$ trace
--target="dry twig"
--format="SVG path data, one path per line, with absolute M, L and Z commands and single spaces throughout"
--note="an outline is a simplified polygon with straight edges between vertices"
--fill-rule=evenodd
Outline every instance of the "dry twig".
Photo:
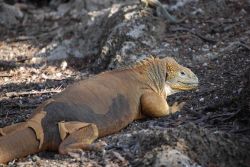
M 33 36 L 17 36 L 19 37 L 11 38 L 7 39 L 6 42 L 8 43 L 21 41 L 32 40 L 37 38 Z
M 227 47 L 220 49 L 220 52 L 228 52 L 232 51 L 238 47 L 241 46 L 247 49 L 248 50 L 250 50 L 250 46 L 241 41 L 237 41 L 229 43 L 229 45 Z
M 206 37 L 202 35 L 198 32 L 196 32 L 193 30 L 186 28 L 182 27 L 178 27 L 174 29 L 171 29 L 171 31 L 185 31 L 189 32 L 194 35 L 198 37 L 204 41 L 207 42 L 214 44 L 218 42 L 217 41 L 213 39 L 209 38 Z
M 0 73 L 0 77 L 12 77 L 12 75 L 4 73 Z
M 12 97 L 25 96 L 29 95 L 42 94 L 54 93 L 58 93 L 61 92 L 61 89 L 54 89 L 52 90 L 35 91 L 23 92 L 10 92 L 6 93 L 7 98 L 8 97 Z

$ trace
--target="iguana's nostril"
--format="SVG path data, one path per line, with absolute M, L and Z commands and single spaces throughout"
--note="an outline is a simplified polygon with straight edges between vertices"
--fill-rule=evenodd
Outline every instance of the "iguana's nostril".
M 194 76 L 194 80 L 198 83 L 199 83 L 199 80 L 197 76 L 195 74 Z

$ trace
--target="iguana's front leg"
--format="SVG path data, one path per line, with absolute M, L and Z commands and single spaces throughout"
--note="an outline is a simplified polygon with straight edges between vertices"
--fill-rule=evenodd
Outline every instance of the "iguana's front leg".
M 154 92 L 149 92 L 144 94 L 143 94 L 141 98 L 141 111 L 143 115 L 146 115 L 152 117 L 159 117 L 166 116 L 172 113 L 174 113 L 180 111 L 184 104 L 185 103 L 178 103 L 180 104 L 175 103 L 174 105 L 170 107 L 164 97 Z

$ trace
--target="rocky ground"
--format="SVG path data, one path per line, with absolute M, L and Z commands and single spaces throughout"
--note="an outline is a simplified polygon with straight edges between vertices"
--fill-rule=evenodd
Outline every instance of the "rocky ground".
M 198 76 L 200 80 L 200 86 L 198 90 L 191 92 L 176 94 L 167 99 L 171 105 L 175 101 L 185 101 L 186 104 L 182 111 L 168 117 L 157 119 L 148 119 L 134 122 L 119 133 L 98 139 L 108 144 L 104 152 L 84 152 L 76 158 L 49 152 L 44 152 L 21 159 L 10 162 L 8 166 L 144 166 L 202 166 L 207 167 L 250 166 L 250 97 L 250 3 L 246 0 L 213 0 L 209 1 L 201 0 L 167 0 L 165 6 L 169 11 L 179 19 L 186 18 L 182 23 L 172 24 L 160 17 L 154 9 L 144 7 L 139 1 L 119 0 L 106 0 L 102 1 L 90 0 L 82 1 L 78 0 L 66 1 L 61 0 L 35 1 L 23 1 L 10 4 L 0 3 L 0 127 L 8 125 L 25 120 L 39 104 L 62 90 L 75 80 L 84 79 L 103 71 L 111 70 L 132 64 L 150 55 L 154 55 L 159 57 L 172 56 L 180 63 L 192 69 Z

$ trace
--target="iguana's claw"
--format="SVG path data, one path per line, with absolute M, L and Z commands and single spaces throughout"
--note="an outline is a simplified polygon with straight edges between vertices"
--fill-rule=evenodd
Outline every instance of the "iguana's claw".
M 186 102 L 182 102 L 178 103 L 180 102 L 175 102 L 170 108 L 170 112 L 171 114 L 181 111 L 181 109 L 182 109 Z
M 85 152 L 81 149 L 75 149 L 69 152 L 68 153 L 69 156 L 79 161 L 80 161 L 83 156 L 84 156 Z M 99 141 L 99 142 L 91 144 L 92 149 L 91 150 L 95 151 L 99 151 L 104 153 L 105 152 L 105 148 L 107 145 L 107 143 L 103 141 Z
M 73 158 L 79 161 L 81 160 L 81 157 L 85 154 L 83 150 L 81 149 L 77 149 L 72 152 L 68 152 L 68 155 Z
M 100 141 L 94 144 L 94 146 L 96 151 L 104 151 L 106 146 L 107 146 L 107 143 L 104 141 Z

